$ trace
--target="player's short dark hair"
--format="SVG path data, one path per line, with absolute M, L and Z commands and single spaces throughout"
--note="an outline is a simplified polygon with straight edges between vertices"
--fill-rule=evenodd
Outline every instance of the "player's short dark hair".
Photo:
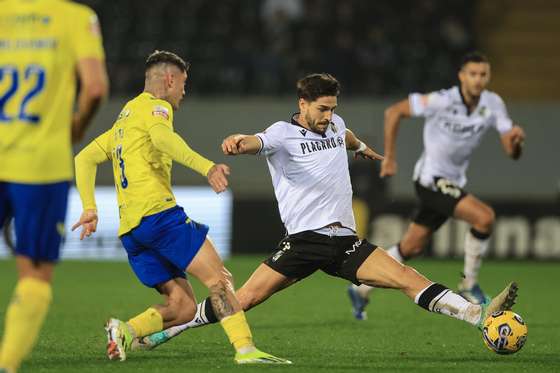
M 475 63 L 489 63 L 489 61 L 488 57 L 484 54 L 478 51 L 473 51 L 468 53 L 463 56 L 460 63 L 459 70 L 463 69 L 463 67 L 467 64 L 472 62 Z
M 338 96 L 340 92 L 340 83 L 331 75 L 327 73 L 323 73 L 319 74 L 311 74 L 301 79 L 297 83 L 297 92 L 298 98 L 302 98 L 308 101 L 314 101 L 321 97 L 328 96 Z
M 185 61 L 180 57 L 176 54 L 168 51 L 156 50 L 149 55 L 146 61 L 146 71 L 152 67 L 159 64 L 171 64 L 177 67 L 183 72 L 187 72 L 190 67 L 190 63 Z

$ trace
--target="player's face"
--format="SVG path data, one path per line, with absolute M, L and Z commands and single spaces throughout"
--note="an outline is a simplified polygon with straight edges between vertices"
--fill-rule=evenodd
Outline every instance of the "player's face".
M 169 101 L 175 111 L 178 109 L 181 102 L 185 95 L 185 84 L 188 77 L 186 73 L 181 71 L 177 68 L 172 68 L 174 69 L 170 72 L 168 88 L 168 93 Z
M 301 116 L 312 131 L 321 134 L 325 133 L 332 119 L 332 116 L 337 105 L 337 96 L 323 96 L 314 101 L 309 102 L 301 98 L 299 102 Z
M 459 73 L 459 77 L 461 84 L 463 88 L 469 95 L 473 96 L 478 97 L 486 87 L 489 81 L 490 77 L 490 67 L 488 63 L 483 62 L 479 63 L 475 62 L 469 62 L 464 66 Z

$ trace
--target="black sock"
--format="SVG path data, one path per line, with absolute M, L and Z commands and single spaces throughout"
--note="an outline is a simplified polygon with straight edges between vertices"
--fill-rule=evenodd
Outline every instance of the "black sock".
M 491 232 L 487 233 L 481 232 L 471 227 L 470 232 L 473 236 L 479 240 L 485 240 L 489 238 L 491 234 Z
M 205 315 L 209 323 L 215 323 L 219 321 L 214 311 L 210 297 L 207 297 L 204 301 L 204 309 Z
M 449 288 L 437 283 L 434 283 L 428 287 L 423 291 L 418 300 L 418 305 L 424 308 L 429 311 L 433 311 L 432 309 L 435 304 L 446 294 L 450 291 Z

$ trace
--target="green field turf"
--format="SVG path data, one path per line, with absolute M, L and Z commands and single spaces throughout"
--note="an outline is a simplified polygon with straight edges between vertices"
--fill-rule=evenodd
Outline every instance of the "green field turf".
M 560 306 L 558 286 L 560 282 L 560 264 L 529 262 L 486 262 L 480 280 L 488 292 L 495 293 L 511 279 L 518 281 L 520 288 L 516 311 L 524 317 L 529 329 L 528 343 L 517 355 L 499 357 L 484 346 L 479 332 L 465 323 L 424 311 L 398 292 L 390 290 L 377 290 L 368 309 L 369 320 L 364 322 L 353 321 L 345 291 L 347 283 L 319 273 L 277 295 L 247 314 L 257 344 L 262 349 L 293 360 L 294 366 L 235 366 L 232 360 L 233 352 L 219 326 L 215 325 L 188 331 L 155 351 L 130 353 L 126 362 L 110 362 L 105 356 L 104 321 L 110 316 L 126 319 L 144 310 L 150 303 L 158 301 L 159 295 L 138 283 L 126 263 L 65 261 L 57 269 L 54 288 L 55 299 L 37 345 L 30 359 L 24 363 L 21 372 L 151 372 L 226 372 L 230 371 L 319 372 L 396 372 L 560 372 Z M 416 260 L 410 263 L 431 279 L 455 287 L 462 267 L 459 261 Z M 14 262 L 0 260 L 0 313 L 2 326 L 5 308 L 15 282 Z M 245 280 L 261 258 L 248 256 L 231 259 L 227 263 L 238 284 Z M 195 280 L 195 289 L 200 299 L 207 293 Z

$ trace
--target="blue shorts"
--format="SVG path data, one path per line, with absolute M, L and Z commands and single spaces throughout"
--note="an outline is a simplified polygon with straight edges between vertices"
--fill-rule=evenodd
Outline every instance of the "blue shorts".
M 6 182 L 0 182 L 0 228 L 8 218 L 14 217 L 16 237 L 16 244 L 15 253 L 29 258 L 35 261 L 55 262 L 59 260 L 60 245 L 64 236 L 65 229 L 64 225 L 65 221 L 68 201 L 69 182 L 63 182 L 48 184 L 25 184 Z
M 176 206 L 159 213 L 144 217 L 138 226 L 120 237 L 122 243 L 127 252 L 129 262 L 138 279 L 145 285 L 152 288 L 174 278 L 185 278 L 185 270 L 198 252 L 205 240 L 209 229 L 206 225 L 198 223 L 188 218 L 182 207 Z

